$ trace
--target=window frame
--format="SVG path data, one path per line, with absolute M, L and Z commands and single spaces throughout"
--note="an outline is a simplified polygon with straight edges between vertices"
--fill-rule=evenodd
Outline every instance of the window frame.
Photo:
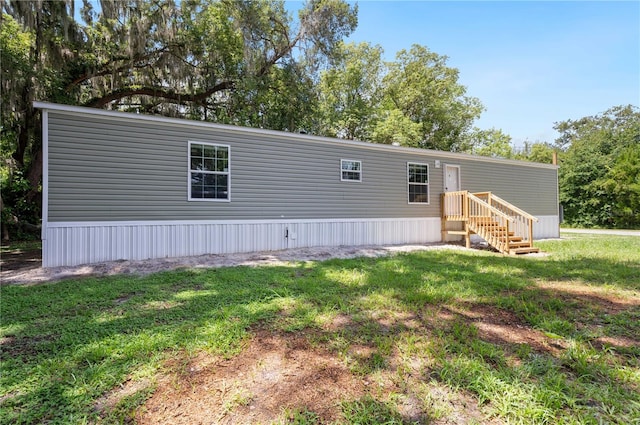
M 360 160 L 344 159 L 340 159 L 340 181 L 345 182 L 356 182 L 361 183 L 363 178 L 362 161 Z M 343 169 L 343 164 L 348 162 L 355 163 L 359 163 L 359 170 L 347 170 Z M 359 179 L 345 179 L 343 176 L 344 171 L 345 172 L 357 173 L 359 175 Z
M 231 202 L 231 147 L 228 145 L 212 142 L 192 141 L 188 141 L 187 164 L 187 201 L 204 202 Z M 192 145 L 212 146 L 214 147 L 227 149 L 227 171 L 215 171 L 193 170 L 191 167 L 191 155 Z M 199 172 L 197 173 L 216 175 L 216 176 L 223 175 L 227 176 L 227 198 L 192 198 L 192 186 L 191 177 L 193 172 Z
M 408 204 L 414 205 L 430 205 L 430 176 L 429 163 L 407 162 L 406 174 L 407 180 L 407 200 Z M 427 182 L 425 183 L 410 182 L 410 169 L 411 165 L 425 166 L 426 170 Z M 410 195 L 410 191 L 411 185 L 418 185 L 427 187 L 427 198 L 426 202 L 421 202 L 411 201 Z

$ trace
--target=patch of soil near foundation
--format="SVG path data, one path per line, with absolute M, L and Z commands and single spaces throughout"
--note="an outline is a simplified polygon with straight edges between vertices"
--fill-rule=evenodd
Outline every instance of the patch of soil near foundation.
M 61 280 L 82 278 L 93 276 L 105 276 L 121 274 L 142 276 L 153 273 L 181 268 L 208 268 L 242 266 L 258 267 L 284 265 L 304 261 L 322 261 L 331 258 L 381 257 L 405 252 L 444 249 L 467 250 L 459 245 L 441 244 L 427 244 L 423 245 L 351 246 L 298 248 L 274 251 L 228 254 L 210 254 L 191 257 L 178 257 L 141 260 L 123 260 L 83 265 L 42 268 L 40 251 L 26 252 L 12 258 L 10 254 L 2 254 L 0 277 L 3 284 L 17 284 L 30 285 Z
M 138 412 L 136 419 L 138 424 L 244 424 L 285 422 L 291 414 L 303 412 L 312 412 L 320 422 L 331 422 L 340 418 L 340 401 L 360 398 L 365 393 L 365 386 L 361 378 L 355 376 L 331 353 L 321 348 L 311 346 L 304 336 L 297 334 L 281 334 L 259 331 L 241 354 L 228 360 L 214 358 L 203 353 L 191 358 L 185 356 L 174 359 L 167 364 L 167 374 L 160 378 L 155 393 Z

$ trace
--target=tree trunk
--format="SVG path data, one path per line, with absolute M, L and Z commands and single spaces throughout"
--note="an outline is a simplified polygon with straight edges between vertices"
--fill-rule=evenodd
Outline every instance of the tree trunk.
M 31 84 L 25 84 L 23 88 L 22 99 L 24 100 L 24 104 L 20 105 L 24 110 L 24 116 L 19 129 L 17 144 L 15 152 L 12 155 L 20 168 L 24 168 L 24 157 L 28 147 L 29 147 L 30 135 L 30 130 L 32 127 L 34 111 L 33 107 L 29 100 L 31 96 L 32 87 Z
M 39 189 L 43 173 L 43 154 L 42 147 L 40 147 L 37 152 L 31 163 L 25 178 L 30 182 L 30 189 L 25 197 L 27 201 L 36 203 L 41 210 L 42 204 L 42 195 Z
M 4 220 L 1 220 L 2 241 L 9 241 L 9 236 L 8 229 Z M 1 215 L 4 208 L 4 204 L 1 193 L 0 194 L 0 215 Z

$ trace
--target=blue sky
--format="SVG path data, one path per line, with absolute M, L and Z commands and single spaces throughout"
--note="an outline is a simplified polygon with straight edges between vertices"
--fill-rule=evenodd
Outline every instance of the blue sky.
M 486 110 L 476 125 L 481 128 L 498 128 L 511 135 L 516 145 L 521 145 L 524 140 L 552 142 L 556 136 L 552 123 L 600 113 L 615 105 L 640 103 L 640 2 L 540 1 L 533 2 L 389 1 L 359 1 L 358 28 L 348 40 L 358 42 L 365 41 L 383 46 L 387 60 L 392 60 L 398 50 L 410 48 L 412 44 L 420 44 L 439 54 L 449 56 L 448 65 L 460 70 L 459 82 L 467 87 L 467 93 L 480 99 Z

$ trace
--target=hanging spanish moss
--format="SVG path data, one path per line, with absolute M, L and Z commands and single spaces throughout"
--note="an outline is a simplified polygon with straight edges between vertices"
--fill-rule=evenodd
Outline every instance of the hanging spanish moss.
M 42 173 L 42 153 L 38 118 L 32 106 L 34 100 L 73 104 L 117 110 L 139 112 L 286 130 L 301 127 L 313 116 L 313 80 L 309 78 L 292 79 L 290 69 L 300 76 L 314 74 L 319 63 L 327 63 L 333 46 L 356 28 L 356 9 L 340 0 L 310 0 L 296 20 L 288 13 L 282 0 L 251 2 L 240 0 L 63 0 L 7 0 L 2 3 L 2 145 L 2 152 L 12 152 L 5 165 L 11 170 L 8 182 L 26 181 L 11 195 L 3 186 L 3 204 L 14 206 L 20 200 L 26 200 L 28 212 L 13 211 L 19 219 L 35 222 L 39 219 L 40 184 Z

